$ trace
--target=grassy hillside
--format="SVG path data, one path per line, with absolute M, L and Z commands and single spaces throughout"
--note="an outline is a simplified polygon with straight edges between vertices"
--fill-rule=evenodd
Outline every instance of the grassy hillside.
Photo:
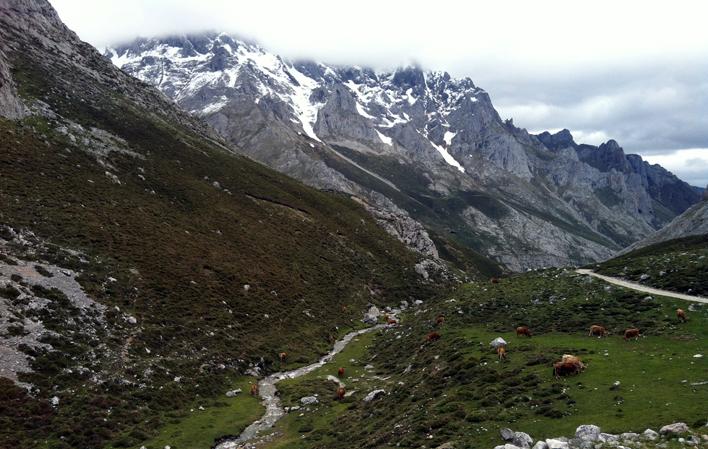
M 645 295 L 608 286 L 600 281 L 565 270 L 550 270 L 502 279 L 500 284 L 469 284 L 416 313 L 405 316 L 401 327 L 387 330 L 371 341 L 362 341 L 332 363 L 304 379 L 285 383 L 281 389 L 286 406 L 296 404 L 299 397 L 319 393 L 320 403 L 289 414 L 277 430 L 272 448 L 334 448 L 435 447 L 452 441 L 455 448 L 490 448 L 502 443 L 498 433 L 503 426 L 530 433 L 534 439 L 573 435 L 578 424 L 594 423 L 611 433 L 638 432 L 680 420 L 695 428 L 705 424 L 705 404 L 708 399 L 705 378 L 708 367 L 704 353 L 708 339 L 708 307 L 665 298 L 647 299 Z M 550 365 L 566 353 L 578 355 L 588 366 L 579 376 L 555 379 Z M 344 380 L 355 393 L 341 404 L 333 399 L 334 384 L 325 377 L 342 364 L 352 376 Z M 508 342 L 508 360 L 500 362 L 488 342 L 500 335 Z M 588 337 L 588 326 L 603 323 L 611 334 L 606 338 Z M 622 331 L 634 325 L 642 329 L 642 337 L 635 341 L 623 341 Z M 382 387 L 388 394 L 368 404 L 361 399 L 369 392 Z M 535 334 L 532 338 L 517 337 L 513 331 L 517 325 L 529 325 Z M 689 322 L 680 324 L 673 313 L 678 306 L 689 310 Z M 435 329 L 442 339 L 428 344 L 424 336 Z M 435 326 L 435 319 L 440 313 L 446 317 L 443 326 Z
M 623 278 L 649 286 L 684 293 L 708 297 L 708 235 L 701 235 L 672 240 L 638 249 L 592 267 L 597 272 L 605 275 Z
M 0 447 L 97 448 L 111 443 L 115 447 L 132 446 L 189 421 L 190 408 L 213 406 L 252 363 L 269 371 L 280 351 L 287 351 L 293 364 L 311 360 L 347 328 L 355 326 L 368 303 L 385 304 L 429 296 L 434 286 L 422 283 L 413 268 L 419 257 L 381 230 L 361 207 L 346 197 L 316 191 L 249 160 L 230 153 L 192 121 L 174 109 L 162 96 L 113 68 L 90 47 L 70 40 L 67 46 L 77 45 L 70 57 L 23 32 L 6 27 L 2 37 L 13 40 L 16 51 L 8 54 L 13 66 L 13 76 L 24 99 L 45 111 L 18 122 L 0 120 L 0 224 L 34 232 L 38 238 L 31 245 L 15 240 L 3 250 L 2 261 L 31 260 L 76 270 L 84 291 L 108 308 L 96 336 L 84 336 L 58 308 L 42 313 L 53 334 L 43 337 L 51 348 L 22 348 L 33 357 L 33 373 L 20 375 L 20 380 L 33 385 L 32 395 L 6 379 L 0 379 Z M 60 292 L 34 292 L 57 304 L 68 303 Z M 60 400 L 55 408 L 48 404 L 54 395 Z M 17 316 L 17 321 L 27 323 L 28 316 Z M 14 300 L 14 290 L 2 295 Z M 239 430 L 230 422 L 228 433 Z

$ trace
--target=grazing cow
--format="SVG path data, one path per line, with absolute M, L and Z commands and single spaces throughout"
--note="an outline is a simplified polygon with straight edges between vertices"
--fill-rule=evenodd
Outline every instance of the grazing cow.
M 437 332 L 430 332 L 426 337 L 426 341 L 431 342 L 439 340 L 441 337 L 441 335 Z
M 506 351 L 505 346 L 502 345 L 497 347 L 497 353 L 500 361 L 506 359 Z
M 532 334 L 530 330 L 527 326 L 520 326 L 516 328 L 516 335 L 519 336 L 526 336 L 530 338 Z
M 444 315 L 438 315 L 436 318 L 435 322 L 436 326 L 440 327 L 443 323 L 444 324 L 445 319 Z
M 678 320 L 682 322 L 686 322 L 687 320 L 686 312 L 682 309 L 680 308 L 676 310 L 676 313 Z
M 345 369 L 342 367 L 340 367 L 337 374 L 339 378 L 343 378 L 345 374 Z
M 281 363 L 284 363 L 286 360 L 287 356 L 287 352 L 283 352 L 279 353 L 279 359 Z
M 492 284 L 498 284 L 500 281 L 500 279 L 496 277 L 492 277 L 490 280 Z
M 632 338 L 638 339 L 640 335 L 640 330 L 636 328 L 630 328 L 625 330 L 624 335 L 624 341 L 628 340 Z
M 387 320 L 387 324 L 390 325 L 395 325 L 399 322 L 396 319 L 388 317 Z
M 257 383 L 255 383 L 250 385 L 250 394 L 253 396 L 257 396 L 259 393 L 259 387 Z
M 578 374 L 584 370 L 585 366 L 578 357 L 572 355 L 564 354 L 560 361 L 553 364 L 553 373 L 556 378 L 561 377 L 559 376 L 574 375 Z
M 589 336 L 595 336 L 602 337 L 607 335 L 607 331 L 606 330 L 603 326 L 597 325 L 592 325 L 590 328 L 589 332 Z
M 341 401 L 345 396 L 346 391 L 345 388 L 340 386 L 340 387 L 337 388 L 336 393 L 337 399 Z

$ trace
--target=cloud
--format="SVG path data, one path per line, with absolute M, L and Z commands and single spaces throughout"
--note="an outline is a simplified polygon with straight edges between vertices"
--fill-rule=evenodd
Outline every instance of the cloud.
M 595 144 L 612 137 L 630 153 L 678 157 L 675 150 L 708 148 L 708 30 L 704 22 L 708 14 L 708 3 L 688 0 L 675 0 L 669 8 L 663 1 L 625 2 L 599 0 L 589 3 L 563 0 L 458 2 L 453 0 L 439 0 L 435 2 L 362 0 L 344 5 L 325 0 L 236 2 L 229 0 L 50 0 L 67 24 L 86 40 L 98 47 L 147 35 L 151 36 L 210 30 L 225 31 L 256 40 L 271 51 L 292 59 L 307 58 L 335 64 L 362 65 L 386 70 L 414 60 L 427 69 L 447 70 L 454 76 L 468 76 L 489 93 L 501 116 L 514 118 L 515 125 L 536 130 L 567 128 L 574 132 L 577 140 Z

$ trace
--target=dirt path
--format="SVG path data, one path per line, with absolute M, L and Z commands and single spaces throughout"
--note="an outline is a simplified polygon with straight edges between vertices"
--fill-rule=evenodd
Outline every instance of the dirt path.
M 600 279 L 609 283 L 613 284 L 638 291 L 647 293 L 659 296 L 663 296 L 675 298 L 683 300 L 701 303 L 708 304 L 708 298 L 706 298 L 668 291 L 645 286 L 637 283 L 595 273 L 591 270 L 587 269 L 577 269 L 576 272 L 580 274 L 589 275 Z

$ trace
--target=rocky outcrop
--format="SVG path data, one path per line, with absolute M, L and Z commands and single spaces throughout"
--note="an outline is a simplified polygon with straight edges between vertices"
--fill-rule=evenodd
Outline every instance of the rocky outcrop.
M 12 119 L 19 119 L 26 115 L 26 108 L 18 96 L 16 88 L 11 76 L 10 67 L 2 48 L 2 43 L 0 43 L 0 117 Z

